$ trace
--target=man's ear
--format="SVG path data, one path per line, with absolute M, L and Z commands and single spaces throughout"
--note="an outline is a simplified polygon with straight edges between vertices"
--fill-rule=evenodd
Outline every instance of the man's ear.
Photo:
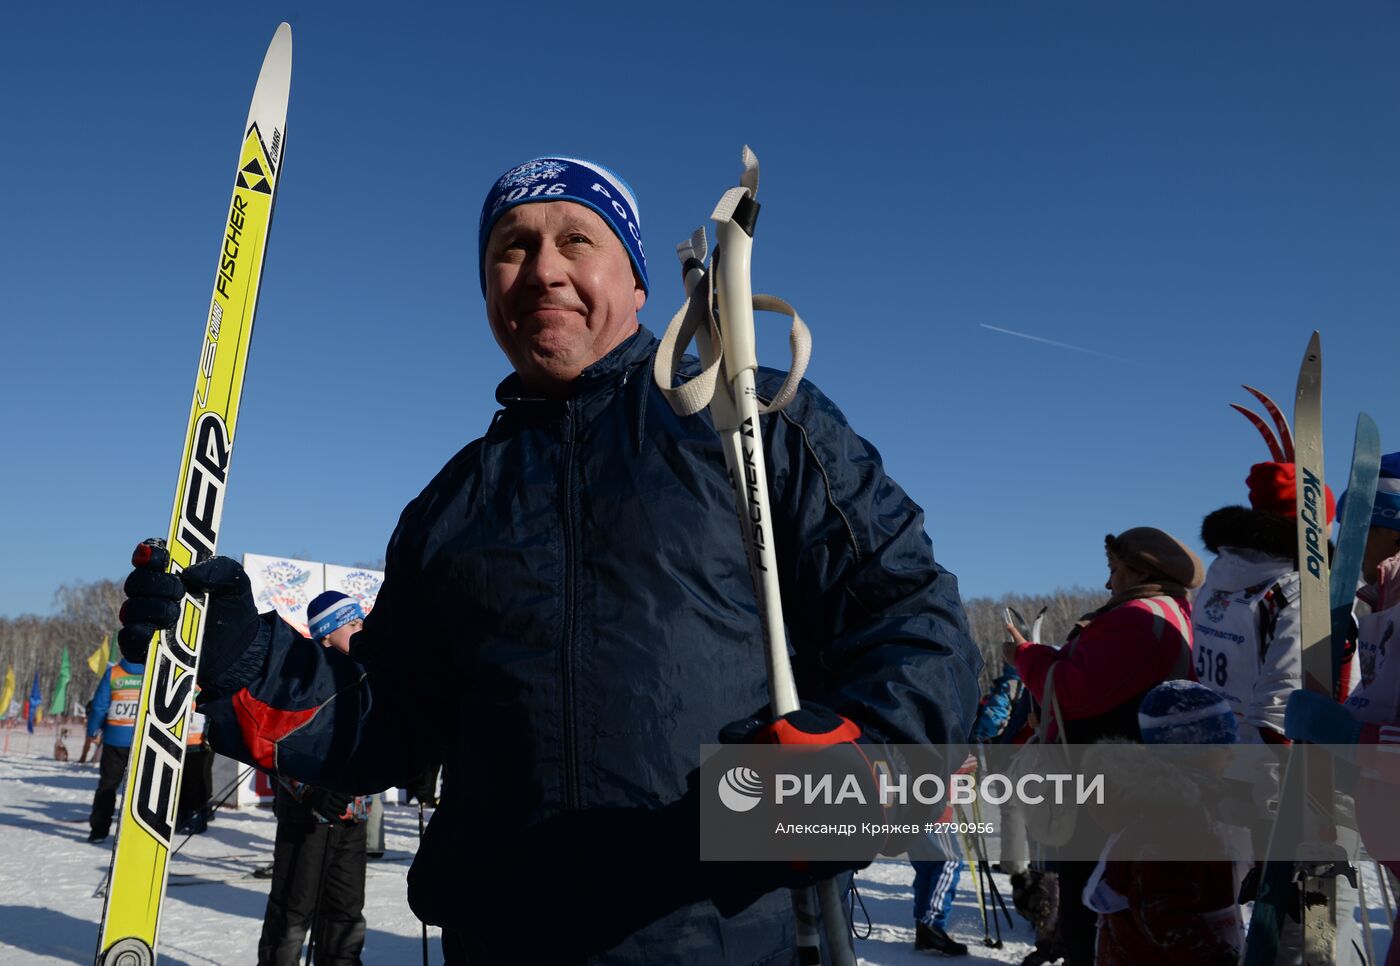
M 636 312 L 640 312 L 645 304 L 647 297 L 646 291 L 639 285 L 634 286 L 634 303 Z

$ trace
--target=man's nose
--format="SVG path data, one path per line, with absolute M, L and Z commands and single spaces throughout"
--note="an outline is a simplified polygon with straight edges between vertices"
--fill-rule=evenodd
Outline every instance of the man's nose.
M 535 252 L 533 257 L 527 261 L 525 268 L 528 282 L 544 288 L 565 283 L 565 257 L 551 245 L 543 245 Z

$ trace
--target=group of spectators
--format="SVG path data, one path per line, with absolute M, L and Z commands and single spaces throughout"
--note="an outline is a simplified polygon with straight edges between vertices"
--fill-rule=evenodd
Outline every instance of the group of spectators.
M 973 738 L 983 741 L 1057 740 L 1061 731 L 1071 743 L 1261 744 L 1284 748 L 1295 738 L 1330 744 L 1382 743 L 1400 702 L 1400 666 L 1385 671 L 1386 646 L 1400 609 L 1394 581 L 1400 570 L 1400 460 L 1399 453 L 1384 457 L 1365 552 L 1352 632 L 1338 647 L 1343 656 L 1332 696 L 1303 691 L 1294 464 L 1257 463 L 1248 475 L 1249 505 L 1226 506 L 1204 517 L 1200 542 L 1215 556 L 1208 570 L 1184 542 L 1160 530 L 1143 526 L 1106 538 L 1109 601 L 1079 620 L 1063 644 L 1033 644 L 1009 623 L 1003 670 L 982 702 Z M 1038 848 L 1040 860 L 1028 871 L 1018 852 L 1016 811 L 1003 830 L 1003 863 L 1019 891 L 1054 900 L 1053 922 L 1041 922 L 1032 964 L 1062 960 L 1069 966 L 1172 963 L 1214 966 L 1238 962 L 1246 934 L 1240 905 L 1254 897 L 1259 870 L 1229 857 L 1227 823 L 1202 815 L 1203 804 L 1180 804 L 1168 785 L 1141 789 L 1134 806 L 1141 815 L 1179 823 L 1201 822 L 1202 834 L 1220 836 L 1219 862 L 1136 862 L 1114 858 L 1132 852 L 1124 839 L 1101 861 L 1056 860 L 1057 848 Z M 1348 962 L 1362 946 L 1350 913 L 1356 894 L 1344 878 L 1338 880 L 1337 962 Z M 1227 776 L 1254 785 L 1256 801 L 1277 799 L 1278 771 Z M 1281 931 L 1284 956 L 1298 954 L 1303 941 L 1299 921 L 1290 917 Z M 1328 524 L 1336 513 L 1331 491 L 1325 497 Z M 1390 822 L 1361 823 L 1362 835 Z M 1369 801 L 1384 799 L 1389 793 L 1372 788 Z M 1389 963 L 1400 961 L 1400 949 L 1393 947 Z

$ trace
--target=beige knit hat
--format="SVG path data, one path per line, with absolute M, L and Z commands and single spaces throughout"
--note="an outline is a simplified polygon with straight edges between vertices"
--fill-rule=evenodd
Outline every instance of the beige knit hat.
M 1110 534 L 1105 537 L 1105 549 L 1132 569 L 1190 588 L 1197 588 L 1204 580 L 1204 568 L 1200 559 L 1186 545 L 1166 532 L 1150 527 L 1135 527 L 1115 536 Z

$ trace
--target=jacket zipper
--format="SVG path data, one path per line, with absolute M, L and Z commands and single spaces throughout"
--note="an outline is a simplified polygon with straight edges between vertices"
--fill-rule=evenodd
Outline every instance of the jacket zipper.
M 566 405 L 562 514 L 564 538 L 564 620 L 561 662 L 563 701 L 563 724 L 565 767 L 564 786 L 566 807 L 571 811 L 579 808 L 578 767 L 576 745 L 576 711 L 574 697 L 575 623 L 575 585 L 576 531 L 575 494 L 576 468 L 574 456 L 575 444 L 575 404 L 571 399 Z

